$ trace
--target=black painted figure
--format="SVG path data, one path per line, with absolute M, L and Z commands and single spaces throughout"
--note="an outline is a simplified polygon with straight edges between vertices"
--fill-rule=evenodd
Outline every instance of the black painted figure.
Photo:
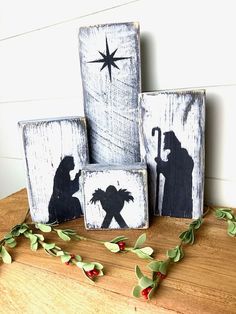
M 80 217 L 82 214 L 81 206 L 80 202 L 78 198 L 71 196 L 79 190 L 79 178 L 81 174 L 81 170 L 76 174 L 74 180 L 71 180 L 70 175 L 70 171 L 74 169 L 75 165 L 74 162 L 74 158 L 71 156 L 67 156 L 63 158 L 63 159 L 57 169 L 54 178 L 53 192 L 48 206 L 49 212 L 49 219 L 48 223 L 57 222 L 62 222 L 66 220 L 69 220 Z
M 128 201 L 133 201 L 134 199 L 130 192 L 129 192 L 125 189 L 121 189 L 117 190 L 113 185 L 111 185 L 107 187 L 106 191 L 104 191 L 100 189 L 95 190 L 95 191 L 92 198 L 90 202 L 95 204 L 98 201 L 100 201 L 103 209 L 105 210 L 106 214 L 106 215 L 102 224 L 101 228 L 108 228 L 113 218 L 113 216 L 121 228 L 128 228 L 127 224 L 126 223 L 120 213 L 124 206 L 125 201 L 130 202 Z
M 156 169 L 157 171 L 157 178 L 161 172 L 165 178 L 164 192 L 162 204 L 162 215 L 166 216 L 183 217 L 188 218 L 192 218 L 192 174 L 194 163 L 192 157 L 188 153 L 186 149 L 182 148 L 180 142 L 175 135 L 174 131 L 164 132 L 164 150 L 171 150 L 167 157 L 167 161 L 163 161 L 159 156 L 155 158 L 157 165 Z M 158 195 L 156 195 L 156 211 L 158 206 Z

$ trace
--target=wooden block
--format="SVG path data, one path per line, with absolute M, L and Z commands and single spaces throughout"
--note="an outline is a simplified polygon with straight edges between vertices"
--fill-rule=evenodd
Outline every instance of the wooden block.
M 164 91 L 149 93 L 144 93 L 140 95 L 141 116 L 141 126 L 142 158 L 147 160 L 149 175 L 150 206 L 155 215 L 160 215 L 191 218 L 197 218 L 203 213 L 204 176 L 205 138 L 205 90 L 179 90 L 177 91 Z
M 136 163 L 138 164 L 125 166 L 119 165 L 104 166 L 100 165 L 88 165 L 82 170 L 83 176 L 84 203 L 85 205 L 85 225 L 87 229 L 114 229 L 133 228 L 137 229 L 148 228 L 149 223 L 148 218 L 147 179 L 147 172 L 146 165 L 141 163 Z
M 88 27 L 81 27 L 79 33 L 79 48 L 85 112 L 88 124 L 88 130 L 90 158 L 91 162 L 96 163 L 110 164 L 121 163 L 131 163 L 140 161 L 140 151 L 138 121 L 138 94 L 141 90 L 140 57 L 140 44 L 139 23 L 121 23 L 119 24 L 111 24 L 99 25 Z
M 52 222 L 56 221 L 60 222 L 80 217 L 83 211 L 83 202 L 80 176 L 82 165 L 89 162 L 88 155 L 88 149 L 85 118 L 81 117 L 67 117 L 41 120 L 19 121 L 19 126 L 22 133 L 27 175 L 27 188 L 30 207 L 30 211 L 33 221 L 42 222 Z

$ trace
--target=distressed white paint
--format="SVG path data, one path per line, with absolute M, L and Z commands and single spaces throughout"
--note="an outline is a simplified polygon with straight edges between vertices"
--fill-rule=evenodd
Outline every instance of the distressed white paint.
M 206 107 L 207 111 L 206 122 L 206 201 L 223 206 L 236 206 L 236 167 L 234 167 L 236 147 L 235 135 L 236 97 L 236 46 L 234 40 L 236 25 L 234 1 L 198 1 L 148 0 L 131 1 L 128 5 L 112 7 L 126 2 L 102 0 L 96 3 L 92 0 L 82 1 L 59 1 L 1 0 L 0 21 L 1 25 L 0 60 L 0 157 L 0 181 L 1 185 L 0 198 L 9 195 L 25 185 L 24 173 L 17 158 L 21 158 L 16 130 L 16 122 L 21 120 L 70 115 L 82 115 L 82 86 L 80 82 L 80 73 L 78 51 L 78 31 L 80 26 L 87 26 L 100 23 L 139 21 L 141 30 L 142 70 L 142 91 L 179 88 L 206 88 Z M 84 13 L 88 16 L 80 18 Z
M 149 226 L 148 213 L 147 184 L 147 172 L 145 164 L 135 164 L 133 165 L 115 165 L 111 166 L 91 165 L 84 167 L 83 174 L 84 203 L 85 207 L 84 217 L 85 219 L 85 225 L 87 229 L 100 229 L 106 213 L 103 209 L 100 202 L 93 204 L 90 201 L 95 190 L 99 188 L 105 191 L 109 185 L 115 186 L 117 190 L 122 189 L 127 189 L 134 198 L 134 201 L 125 202 L 121 214 L 129 228 L 146 228 Z M 109 229 L 120 229 L 119 225 L 113 217 Z
M 181 143 L 181 147 L 187 149 L 188 153 L 192 158 L 194 163 L 194 167 L 192 173 L 192 194 L 193 206 L 192 217 L 197 218 L 202 214 L 203 208 L 204 180 L 205 139 L 205 92 L 202 90 L 191 91 L 177 90 L 171 91 L 164 91 L 149 93 L 142 93 L 140 96 L 140 107 L 141 143 L 142 159 L 146 159 L 149 170 L 149 175 L 150 207 L 154 212 L 156 195 L 156 166 L 155 157 L 157 157 L 157 135 L 152 136 L 152 129 L 155 127 L 160 127 L 162 132 L 161 149 L 161 156 L 162 160 L 167 161 L 167 157 L 170 152 L 169 150 L 164 150 L 163 133 L 169 131 L 173 131 Z M 159 212 L 161 215 L 162 202 L 165 179 L 161 173 L 160 178 L 160 185 L 158 206 Z
M 87 119 L 91 161 L 95 163 L 111 164 L 128 162 L 129 163 L 140 161 L 140 155 L 138 129 L 138 94 L 141 90 L 140 63 L 139 23 L 120 23 L 116 24 L 111 24 L 99 25 L 88 27 L 80 27 L 79 40 L 80 59 L 84 101 L 84 108 Z M 107 66 L 102 70 L 103 63 L 89 63 L 92 61 L 102 59 L 101 53 L 106 54 L 106 38 L 109 48 L 110 55 L 117 49 L 113 58 L 126 57 L 127 59 L 113 61 L 119 69 L 111 65 L 111 80 Z
M 25 157 L 27 178 L 27 188 L 31 214 L 33 221 L 48 222 L 48 208 L 49 202 L 53 189 L 53 182 L 56 171 L 62 159 L 66 156 L 73 156 L 75 165 L 74 171 L 70 171 L 71 181 L 81 168 L 83 164 L 88 163 L 88 151 L 86 127 L 85 118 L 81 117 L 67 117 L 53 119 L 22 121 L 18 122 L 22 133 Z M 83 203 L 81 183 L 79 191 L 73 195 L 79 199 L 83 210 Z

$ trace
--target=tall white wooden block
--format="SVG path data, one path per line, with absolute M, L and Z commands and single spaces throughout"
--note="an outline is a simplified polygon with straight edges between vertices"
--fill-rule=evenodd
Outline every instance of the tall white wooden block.
M 138 163 L 134 165 L 113 165 L 109 166 L 97 165 L 88 165 L 82 170 L 83 176 L 84 203 L 85 207 L 85 225 L 87 229 L 109 229 L 138 228 L 138 229 L 147 228 L 149 224 L 148 216 L 147 173 L 146 164 Z
M 88 155 L 88 148 L 85 117 L 66 117 L 60 118 L 40 120 L 20 121 L 19 126 L 22 133 L 24 151 L 26 164 L 27 182 L 27 189 L 30 207 L 30 211 L 33 221 L 40 222 L 60 222 L 80 217 L 83 211 L 83 202 L 81 182 L 81 166 L 89 162 Z
M 139 27 L 138 23 L 121 23 L 117 24 L 111 24 L 99 25 L 88 27 L 81 27 L 79 33 L 79 43 L 80 59 L 84 101 L 84 109 L 88 124 L 89 149 L 91 162 L 96 163 L 110 164 L 121 163 L 131 163 L 140 161 L 140 150 L 138 130 L 138 94 L 141 90 L 140 63 L 140 40 Z
M 140 104 L 141 108 L 140 116 L 142 151 L 142 158 L 147 161 L 149 173 L 149 196 L 150 206 L 154 214 L 190 218 L 197 218 L 203 213 L 204 178 L 205 142 L 205 90 L 188 91 L 178 90 L 176 91 L 164 91 L 149 93 L 142 93 L 140 96 Z

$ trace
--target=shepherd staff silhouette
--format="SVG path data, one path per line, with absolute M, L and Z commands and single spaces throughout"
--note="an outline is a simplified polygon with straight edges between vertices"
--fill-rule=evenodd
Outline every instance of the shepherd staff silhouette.
M 160 172 L 165 177 L 164 192 L 161 211 L 163 216 L 172 216 L 177 217 L 192 218 L 192 210 L 193 206 L 192 193 L 192 173 L 194 165 L 192 157 L 190 156 L 185 148 L 181 147 L 181 143 L 178 139 L 173 131 L 164 132 L 164 150 L 169 150 L 170 152 L 167 157 L 167 161 L 162 161 L 160 154 L 160 142 L 161 132 L 160 128 L 153 128 L 152 133 L 154 136 L 156 129 L 159 133 L 158 144 L 158 155 L 155 157 L 157 178 L 156 185 L 156 206 L 155 211 L 158 211 L 159 188 Z
M 134 201 L 134 199 L 130 192 L 125 189 L 121 189 L 117 190 L 114 185 L 111 185 L 107 187 L 106 191 L 104 191 L 100 189 L 95 190 L 95 191 L 92 198 L 90 202 L 95 204 L 98 201 L 100 201 L 102 208 L 106 211 L 106 215 L 101 226 L 101 228 L 108 228 L 113 218 L 115 218 L 115 219 L 121 228 L 128 228 L 127 224 L 126 223 L 120 213 L 124 206 L 124 202 Z

